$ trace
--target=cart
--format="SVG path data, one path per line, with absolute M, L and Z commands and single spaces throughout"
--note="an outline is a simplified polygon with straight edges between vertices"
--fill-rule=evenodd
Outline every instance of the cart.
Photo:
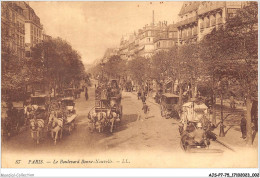
M 72 97 L 68 97 L 61 99 L 61 107 L 62 107 L 65 114 L 64 125 L 64 129 L 67 130 L 69 134 L 71 134 L 73 129 L 75 129 L 76 126 L 75 121 L 77 116 L 75 106 L 74 98 Z
M 216 136 L 212 133 L 210 129 L 210 125 L 208 107 L 202 102 L 192 98 L 191 102 L 186 102 L 188 103 L 183 104 L 182 108 L 181 121 L 182 125 L 180 125 L 179 130 L 181 137 L 181 148 L 185 151 L 190 151 L 198 149 L 204 149 L 204 151 L 208 151 L 208 148 L 210 144 L 210 139 L 216 140 Z
M 179 112 L 178 114 L 179 107 L 178 103 L 179 99 L 179 96 L 174 94 L 168 93 L 166 93 L 161 95 L 161 101 L 160 105 L 161 107 L 161 116 L 166 118 L 166 119 L 170 118 L 174 118 L 179 119 Z

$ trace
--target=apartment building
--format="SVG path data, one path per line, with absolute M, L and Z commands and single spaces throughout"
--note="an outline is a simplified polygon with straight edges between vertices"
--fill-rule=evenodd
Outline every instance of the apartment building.
M 20 5 L 20 2 L 6 1 L 5 2 L 1 2 L 1 36 L 2 52 L 5 53 L 10 53 L 16 56 L 20 59 L 24 57 L 25 55 L 25 17 L 23 13 L 23 10 Z

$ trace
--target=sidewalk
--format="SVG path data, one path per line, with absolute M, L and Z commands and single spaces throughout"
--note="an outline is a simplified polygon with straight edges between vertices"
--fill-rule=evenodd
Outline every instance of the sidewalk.
M 218 140 L 229 146 L 234 149 L 238 149 L 242 147 L 246 147 L 246 140 L 241 138 L 242 136 L 242 134 L 240 128 L 240 116 L 241 112 L 245 112 L 245 108 L 243 107 L 239 107 L 224 121 L 224 125 L 227 126 L 224 128 L 225 136 L 223 137 L 219 137 L 220 128 L 220 124 L 213 132 L 217 135 Z M 155 104 L 154 98 L 150 96 L 150 98 L 148 95 L 147 100 L 148 104 L 150 103 L 160 108 L 160 105 L 156 103 Z M 258 147 L 258 133 L 256 133 L 253 144 L 253 148 L 257 149 Z M 217 111 L 216 117 L 217 121 L 217 123 L 220 122 L 220 111 Z M 179 122 L 174 119 L 172 119 L 173 122 L 177 124 Z M 225 107 L 225 109 L 230 106 L 226 104 Z M 225 112 L 224 116 L 224 118 L 227 113 L 231 113 L 229 112 Z M 137 95 L 136 92 L 131 92 L 136 95 Z

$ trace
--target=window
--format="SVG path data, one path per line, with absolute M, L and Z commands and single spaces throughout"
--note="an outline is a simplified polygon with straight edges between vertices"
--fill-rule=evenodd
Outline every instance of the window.
M 192 29 L 192 33 L 193 35 L 197 35 L 197 26 L 194 26 Z
M 189 38 L 192 34 L 192 28 L 188 28 L 188 36 Z
M 169 34 L 169 38 L 173 38 L 173 33 L 171 31 Z
M 169 47 L 172 47 L 173 45 L 173 41 L 169 41 L 168 44 Z
M 166 41 L 163 41 L 162 47 L 164 47 L 165 48 L 167 44 L 166 45 Z
M 174 32 L 174 38 L 177 38 L 178 34 L 178 32 Z
M 206 17 L 205 20 L 205 28 L 208 28 L 210 26 L 209 17 Z

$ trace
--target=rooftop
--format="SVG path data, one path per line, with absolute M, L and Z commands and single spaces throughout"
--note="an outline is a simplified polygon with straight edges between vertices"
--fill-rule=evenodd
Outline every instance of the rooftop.
M 194 1 L 196 2 L 184 2 L 179 14 L 179 15 L 183 15 L 188 13 L 194 11 L 198 10 L 200 3 L 199 1 Z

